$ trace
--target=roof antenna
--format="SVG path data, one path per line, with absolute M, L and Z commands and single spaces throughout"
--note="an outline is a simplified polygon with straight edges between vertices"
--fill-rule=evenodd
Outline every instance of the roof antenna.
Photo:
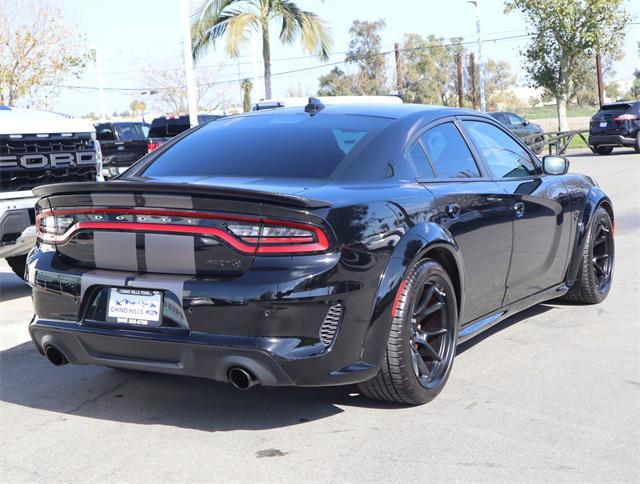
M 317 98 L 313 97 L 309 97 L 309 101 L 307 105 L 305 106 L 304 111 L 312 116 L 313 116 L 325 108 L 325 105 Z

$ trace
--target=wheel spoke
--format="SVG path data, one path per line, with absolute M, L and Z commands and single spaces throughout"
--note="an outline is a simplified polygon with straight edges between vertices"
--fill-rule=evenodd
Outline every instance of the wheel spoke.
M 439 301 L 424 309 L 420 314 L 421 317 L 425 318 L 430 315 L 440 310 L 445 305 L 441 302 Z
M 600 236 L 594 243 L 594 248 L 598 246 L 607 240 L 607 237 L 605 236 Z
M 439 355 L 429 343 L 427 339 L 429 334 L 425 331 L 417 331 L 413 339 L 414 343 L 418 345 L 423 348 L 428 354 L 431 359 L 436 361 L 440 361 L 441 359 Z
M 422 357 L 417 350 L 413 349 L 411 353 L 412 353 L 412 364 L 417 375 L 430 376 L 431 373 L 427 365 L 424 361 Z
M 599 277 L 601 277 L 605 275 L 605 271 L 604 270 L 601 266 L 594 262 L 593 266 L 594 266 L 595 271 L 599 274 Z
M 604 259 L 608 259 L 609 257 L 609 255 L 607 254 L 602 254 L 604 255 L 594 256 L 593 259 L 593 263 L 597 263 L 595 262 Z
M 428 332 L 428 337 L 431 337 L 443 335 L 447 334 L 448 330 L 446 328 L 442 328 L 431 332 Z
M 423 293 L 418 305 L 414 311 L 414 316 L 419 314 L 423 311 L 430 301 L 435 291 L 435 286 L 431 285 L 423 291 Z

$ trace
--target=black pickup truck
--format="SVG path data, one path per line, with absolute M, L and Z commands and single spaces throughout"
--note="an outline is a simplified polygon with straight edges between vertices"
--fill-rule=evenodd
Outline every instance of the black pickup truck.
M 143 156 L 157 147 L 160 144 L 149 138 L 149 125 L 145 123 L 124 121 L 126 122 L 109 122 L 99 123 L 95 125 L 97 139 L 99 142 L 103 157 L 103 175 L 107 178 L 115 176 L 130 166 Z

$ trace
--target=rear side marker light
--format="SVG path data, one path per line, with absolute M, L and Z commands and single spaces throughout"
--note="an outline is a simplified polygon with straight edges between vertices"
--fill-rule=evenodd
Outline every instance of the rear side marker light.
M 81 230 L 104 230 L 191 234 L 218 238 L 240 252 L 248 254 L 299 254 L 325 252 L 329 247 L 329 239 L 320 227 L 314 225 L 290 221 L 250 217 L 221 215 L 198 212 L 174 211 L 148 209 L 114 208 L 98 209 L 94 208 L 75 209 L 45 210 L 36 216 L 36 227 L 39 240 L 44 243 L 55 244 L 64 244 L 76 233 Z M 216 220 L 221 223 L 215 227 L 196 224 L 202 220 Z M 172 217 L 187 218 L 186 223 L 172 223 Z
M 160 145 L 159 143 L 152 142 L 148 142 L 147 145 L 147 153 L 149 153 L 157 149 Z

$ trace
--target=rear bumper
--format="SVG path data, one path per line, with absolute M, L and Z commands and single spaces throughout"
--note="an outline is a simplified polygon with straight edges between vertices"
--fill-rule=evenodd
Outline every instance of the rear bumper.
M 608 146 L 633 146 L 637 140 L 635 138 L 623 136 L 624 135 L 597 135 L 591 134 L 589 137 L 589 144 L 593 146 Z
M 269 259 L 270 266 L 232 278 L 208 278 L 130 273 L 104 270 L 82 270 L 65 265 L 54 253 L 36 249 L 28 258 L 27 278 L 32 288 L 36 316 L 29 327 L 30 335 L 41 354 L 49 344 L 62 351 L 70 363 L 90 364 L 208 378 L 226 383 L 229 369 L 238 366 L 253 373 L 260 384 L 268 386 L 322 386 L 348 384 L 367 380 L 376 375 L 380 361 L 363 361 L 371 316 L 371 310 L 381 270 L 387 265 L 385 257 L 354 274 L 340 269 L 335 261 L 311 274 L 310 269 L 301 277 L 302 265 L 295 265 L 292 270 L 271 268 L 277 259 Z M 135 327 L 91 319 L 88 307 L 97 301 L 93 296 L 106 287 L 117 286 L 163 289 L 166 301 L 172 298 L 184 312 L 182 324 L 157 328 Z M 338 302 L 344 309 L 331 342 L 323 342 L 319 335 L 331 308 Z M 386 341 L 376 341 L 367 345 L 384 348 Z M 359 283 L 349 282 L 349 277 L 359 277 Z

